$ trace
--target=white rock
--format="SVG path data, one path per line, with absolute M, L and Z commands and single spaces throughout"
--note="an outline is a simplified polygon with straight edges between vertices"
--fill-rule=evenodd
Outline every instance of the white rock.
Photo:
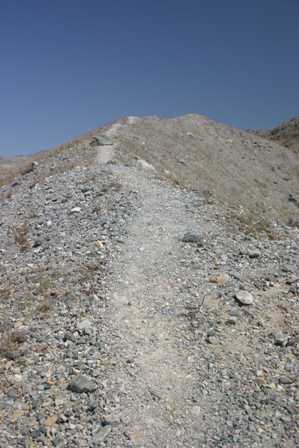
M 80 213 L 81 212 L 81 208 L 79 207 L 73 207 L 75 208 L 71 209 L 71 213 Z
M 77 327 L 80 332 L 83 332 L 87 334 L 91 334 L 92 332 L 92 326 L 93 328 L 92 322 L 87 319 L 85 319 L 83 320 L 77 324 Z
M 252 305 L 254 302 L 254 298 L 252 294 L 247 291 L 245 291 L 241 290 L 241 291 L 236 292 L 235 296 L 236 298 L 241 304 L 246 305 Z
M 146 161 L 142 159 L 138 159 L 136 162 L 136 166 L 141 169 L 142 169 L 155 172 L 157 170 L 151 164 Z

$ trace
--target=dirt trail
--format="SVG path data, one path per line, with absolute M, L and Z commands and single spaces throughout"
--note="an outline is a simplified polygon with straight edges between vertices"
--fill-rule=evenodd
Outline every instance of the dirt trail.
M 183 193 L 170 189 L 149 173 L 144 170 L 115 165 L 113 170 L 123 188 L 136 192 L 141 201 L 140 207 L 128 230 L 128 237 L 114 266 L 112 278 L 110 284 L 109 303 L 112 307 L 113 326 L 118 335 L 118 346 L 114 348 L 121 360 L 119 364 L 128 368 L 119 368 L 116 381 L 120 390 L 123 392 L 120 405 L 121 420 L 125 423 L 129 446 L 140 447 L 162 447 L 193 446 L 187 442 L 185 432 L 192 422 L 193 415 L 189 400 L 193 381 L 192 366 L 188 366 L 188 358 L 176 331 L 180 323 L 177 316 L 180 305 L 174 291 L 174 286 L 179 280 L 177 273 L 178 240 L 189 229 L 192 222 L 183 202 Z

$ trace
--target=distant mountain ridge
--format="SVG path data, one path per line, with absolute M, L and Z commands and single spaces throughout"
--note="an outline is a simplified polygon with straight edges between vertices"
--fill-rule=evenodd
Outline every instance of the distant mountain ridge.
M 298 116 L 280 124 L 272 129 L 268 130 L 258 130 L 254 132 L 258 135 L 269 140 L 274 141 L 292 150 L 296 153 L 299 153 L 299 116 Z

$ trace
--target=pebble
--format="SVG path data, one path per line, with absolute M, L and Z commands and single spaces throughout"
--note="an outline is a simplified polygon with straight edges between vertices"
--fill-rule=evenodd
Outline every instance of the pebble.
M 230 325 L 234 325 L 236 324 L 238 320 L 237 316 L 232 316 L 234 315 L 230 316 L 226 321 L 226 324 Z
M 243 305 L 252 305 L 254 302 L 254 298 L 252 294 L 247 291 L 240 290 L 242 291 L 237 291 L 235 294 L 235 299 L 236 297 L 237 301 Z
M 69 384 L 69 388 L 72 392 L 81 393 L 89 393 L 93 392 L 97 389 L 97 385 L 93 379 L 89 377 L 79 374 L 81 375 L 79 375 L 72 379 L 71 383 Z
M 75 213 L 80 213 L 81 211 L 81 207 L 75 207 L 71 209 L 70 213 L 74 214 Z
M 295 378 L 286 376 L 282 376 L 279 378 L 279 382 L 280 384 L 284 384 L 286 385 L 294 383 L 296 380 Z
M 100 425 L 93 435 L 93 442 L 97 444 L 102 442 L 107 438 L 111 431 L 111 425 L 104 425 L 106 426 Z
M 284 347 L 285 346 L 287 345 L 288 341 L 288 336 L 280 332 L 274 334 L 274 341 L 275 345 Z
M 247 256 L 248 254 L 249 258 L 253 259 L 255 258 L 259 258 L 261 255 L 260 251 L 256 249 L 249 249 L 247 252 Z
M 88 404 L 88 408 L 87 406 L 88 411 L 93 412 L 97 407 L 97 402 L 93 399 L 91 399 Z
M 202 238 L 199 234 L 190 232 L 186 232 L 181 241 L 185 243 L 193 243 L 202 244 Z
M 88 335 L 92 334 L 93 330 L 93 325 L 91 321 L 87 319 L 85 319 L 83 320 L 77 324 L 77 328 L 79 331 Z

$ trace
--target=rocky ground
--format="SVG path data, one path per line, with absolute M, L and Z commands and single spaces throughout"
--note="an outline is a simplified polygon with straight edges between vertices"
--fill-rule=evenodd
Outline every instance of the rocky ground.
M 254 132 L 258 135 L 271 141 L 277 142 L 285 147 L 289 148 L 297 154 L 299 154 L 299 117 L 295 117 L 281 124 L 270 130 L 258 130 Z
M 113 126 L 102 131 L 101 138 L 65 147 L 40 163 L 35 169 L 0 189 L 0 311 L 1 315 L 0 366 L 0 447 L 166 447 L 282 447 L 295 448 L 298 444 L 298 369 L 299 343 L 298 320 L 299 290 L 298 227 L 276 224 L 275 234 L 245 232 L 234 222 L 228 221 L 221 206 L 199 191 L 190 191 L 163 178 L 148 162 L 126 154 Z

